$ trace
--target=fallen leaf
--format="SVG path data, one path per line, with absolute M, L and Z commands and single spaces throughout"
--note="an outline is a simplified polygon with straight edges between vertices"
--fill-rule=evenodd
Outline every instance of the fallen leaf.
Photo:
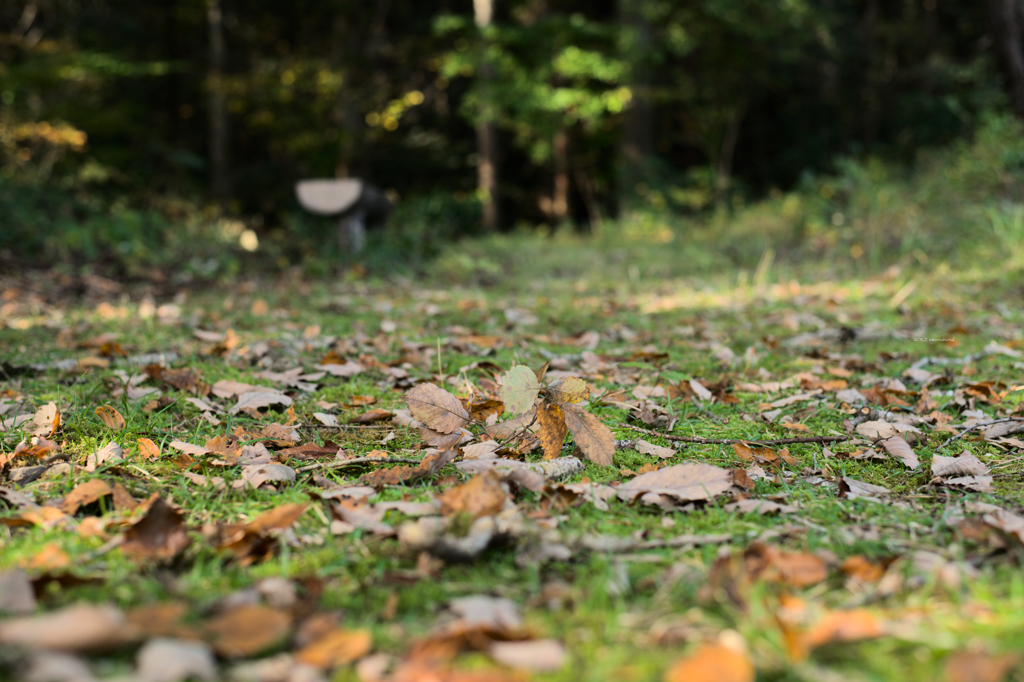
M 474 519 L 484 516 L 493 515 L 501 511 L 508 496 L 501 484 L 498 475 L 492 471 L 486 471 L 479 475 L 475 476 L 465 483 L 450 489 L 438 496 L 441 505 L 440 510 L 442 515 L 449 516 L 460 512 L 468 514 Z
M 841 571 L 848 576 L 862 582 L 876 582 L 882 578 L 885 573 L 886 568 L 886 564 L 873 561 L 862 555 L 855 555 L 844 560 L 840 567 Z
M 783 550 L 760 542 L 753 542 L 744 553 L 748 570 L 754 578 L 774 582 L 780 582 L 797 588 L 810 586 L 824 581 L 828 576 L 828 569 L 824 560 L 813 554 Z
M 16 446 L 14 452 L 8 455 L 3 456 L 12 458 L 20 456 L 43 458 L 60 449 L 58 444 L 43 437 L 33 436 L 29 442 L 23 441 Z
M 209 646 L 204 643 L 177 639 L 155 638 L 145 643 L 136 655 L 137 667 L 137 678 L 148 682 L 170 682 L 178 680 L 192 679 L 212 681 L 218 679 L 216 662 Z
M 880 442 L 883 448 L 892 456 L 903 462 L 909 469 L 914 470 L 920 465 L 919 460 L 916 454 L 904 438 L 898 435 L 894 435 L 883 439 Z
M 95 413 L 107 427 L 116 430 L 121 430 L 125 428 L 126 422 L 123 416 L 114 408 L 108 405 L 103 405 L 96 408 Z
M 182 514 L 154 494 L 146 514 L 125 531 L 121 549 L 128 556 L 137 560 L 154 560 L 160 562 L 169 562 L 190 544 Z
M 87 505 L 97 501 L 102 497 L 113 494 L 113 490 L 106 482 L 100 479 L 92 479 L 77 486 L 66 496 L 59 506 L 62 511 L 72 517 L 81 506 Z
M 205 455 L 211 452 L 205 447 L 183 442 L 178 440 L 174 440 L 169 445 L 169 447 L 189 455 L 197 457 Z
M 32 585 L 24 570 L 16 568 L 0 572 L 0 613 L 17 614 L 28 614 L 36 609 L 36 601 Z
M 295 660 L 325 670 L 349 664 L 365 656 L 370 652 L 372 645 L 372 639 L 368 630 L 351 630 L 337 629 L 316 640 L 295 653 Z
M 1020 654 L 1015 652 L 998 655 L 989 654 L 983 651 L 960 651 L 952 654 L 945 660 L 945 682 L 1003 682 L 1012 668 L 1020 661 Z
M 317 412 L 312 415 L 322 424 L 328 426 L 335 427 L 339 425 L 336 416 L 330 414 Z
M 553 639 L 543 639 L 539 640 L 513 641 L 504 642 L 496 641 L 491 644 L 487 651 L 489 655 L 494 661 L 511 667 L 540 672 L 552 672 L 562 669 L 566 662 L 568 655 L 562 643 Z
M 587 401 L 590 397 L 590 391 L 585 380 L 574 376 L 568 376 L 551 383 L 547 389 L 550 395 L 549 399 L 551 403 L 558 405 L 566 403 L 578 404 Z
M 304 513 L 309 505 L 303 504 L 285 504 L 264 513 L 247 523 L 232 524 L 214 527 L 210 532 L 218 549 L 231 551 L 242 566 L 247 566 L 269 558 L 278 545 L 276 532 L 287 529 Z
M 695 652 L 677 662 L 665 673 L 664 682 L 755 682 L 756 670 L 746 654 L 721 644 L 710 644 L 702 644 Z
M 656 493 L 672 497 L 679 501 L 690 501 L 707 500 L 727 491 L 732 486 L 732 476 L 729 470 L 703 463 L 688 463 L 661 468 L 656 471 L 640 475 L 618 487 L 619 498 L 630 502 L 647 493 Z
M 287 407 L 292 405 L 292 399 L 283 393 L 277 391 L 265 389 L 244 393 L 238 396 L 238 402 L 229 410 L 233 415 L 243 410 L 257 410 L 260 408 L 269 407 L 274 405 Z
M 250 657 L 282 642 L 291 630 L 291 616 L 286 612 L 265 606 L 247 604 L 212 618 L 203 623 L 202 629 L 210 643 L 220 655 L 231 658 Z
M 815 623 L 803 636 L 804 643 L 810 650 L 829 643 L 857 641 L 865 639 L 876 638 L 884 634 L 884 629 L 875 615 L 868 610 L 859 608 L 846 611 L 831 611 Z
M 470 422 L 470 416 L 460 400 L 448 391 L 431 383 L 423 383 L 415 386 L 406 393 L 404 399 L 408 405 L 410 411 L 415 418 L 429 428 L 442 434 L 452 434 Z
M 61 415 L 59 410 L 54 402 L 51 402 L 38 409 L 33 418 L 29 429 L 32 434 L 44 438 L 50 438 L 61 427 Z
M 248 485 L 256 489 L 267 483 L 280 481 L 288 485 L 296 480 L 296 471 L 288 466 L 276 463 L 269 463 L 252 466 L 242 466 L 241 477 L 233 484 L 235 488 Z
M 892 491 L 884 487 L 871 484 L 848 477 L 844 477 L 840 479 L 838 487 L 839 497 L 849 499 L 855 499 L 859 497 L 871 497 L 889 495 Z
M 537 433 L 546 459 L 552 459 L 560 456 L 561 452 L 568 429 L 564 412 L 557 404 L 551 404 L 544 402 L 538 406 L 536 411 Z
M 147 438 L 138 439 L 139 454 L 144 459 L 155 459 L 160 457 L 161 453 L 159 446 L 153 441 Z
M 348 421 L 348 423 L 359 424 L 368 424 L 390 419 L 394 416 L 393 413 L 387 410 L 379 409 L 373 409 L 355 416 Z
M 506 412 L 511 415 L 518 415 L 526 412 L 532 408 L 540 390 L 540 384 L 534 371 L 523 365 L 516 365 L 501 377 L 501 386 L 499 390 L 499 397 L 505 405 Z
M 53 650 L 71 652 L 80 652 L 113 649 L 135 638 L 122 611 L 110 605 L 77 604 L 43 614 L 0 621 L 0 643 L 32 650 Z
M 933 455 L 931 470 L 932 476 L 939 477 L 980 476 L 988 475 L 990 471 L 988 467 L 972 454 L 966 451 L 955 457 L 948 457 L 940 455 Z
M 636 439 L 634 447 L 639 453 L 655 456 L 663 459 L 667 459 L 678 455 L 677 451 L 671 448 L 653 444 L 643 439 Z
M 587 458 L 601 466 L 612 466 L 615 449 L 615 439 L 610 429 L 595 416 L 577 405 L 570 403 L 566 403 L 562 405 L 567 427 L 572 434 L 576 444 Z

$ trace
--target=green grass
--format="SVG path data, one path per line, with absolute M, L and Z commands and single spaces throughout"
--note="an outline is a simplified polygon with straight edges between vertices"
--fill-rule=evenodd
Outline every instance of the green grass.
M 0 570 L 24 564 L 51 542 L 73 557 L 72 574 L 100 579 L 98 584 L 47 590 L 40 603 L 45 612 L 76 601 L 111 602 L 125 608 L 166 600 L 183 600 L 197 618 L 222 596 L 269 576 L 315 577 L 325 584 L 319 608 L 342 610 L 344 626 L 371 629 L 376 650 L 401 656 L 412 639 L 427 634 L 449 598 L 485 592 L 510 597 L 520 606 L 531 631 L 563 641 L 573 661 L 558 673 L 536 675 L 543 680 L 656 680 L 689 648 L 730 628 L 744 636 L 761 680 L 938 680 L 949 653 L 978 645 L 996 653 L 1022 647 L 1024 589 L 1015 552 L 1003 553 L 958 537 L 946 522 L 959 502 L 974 499 L 1018 511 L 1022 504 L 1020 455 L 968 437 L 941 452 L 935 448 L 948 434 L 931 433 L 917 451 L 923 466 L 912 473 L 896 460 L 823 460 L 818 444 L 793 444 L 791 477 L 757 482 L 752 497 L 780 496 L 801 509 L 795 515 L 767 516 L 727 512 L 722 498 L 686 514 L 612 500 L 606 513 L 586 504 L 561 512 L 558 529 L 564 539 L 589 534 L 659 538 L 685 534 L 730 534 L 725 551 L 739 551 L 768 532 L 771 544 L 797 551 L 828 551 L 840 562 L 849 556 L 896 557 L 905 580 L 884 595 L 871 586 L 849 589 L 835 566 L 826 582 L 802 589 L 755 582 L 741 606 L 708 587 L 719 546 L 647 550 L 622 556 L 591 551 L 541 566 L 518 563 L 516 544 L 493 547 L 473 563 L 445 565 L 437 576 L 410 583 L 395 578 L 416 569 L 416 558 L 392 540 L 363 535 L 332 536 L 320 515 L 308 510 L 294 529 L 298 535 L 321 535 L 322 543 L 294 547 L 282 541 L 274 559 L 243 569 L 202 539 L 201 526 L 249 519 L 283 503 L 308 501 L 306 478 L 281 491 L 197 488 L 167 459 L 167 444 L 176 439 L 201 444 L 218 433 L 177 390 L 163 392 L 175 401 L 151 412 L 143 409 L 148 400 L 110 399 L 113 370 L 31 372 L 1 383 L 0 389 L 37 405 L 57 401 L 65 424 L 58 438 L 77 463 L 112 439 L 121 444 L 132 468 L 117 474 L 109 467 L 36 481 L 23 489 L 40 501 L 60 498 L 91 477 L 122 483 L 140 500 L 155 491 L 185 510 L 194 542 L 171 567 L 137 565 L 116 550 L 93 556 L 105 541 L 59 530 L 0 527 Z M 409 376 L 428 381 L 484 359 L 505 369 L 520 362 L 536 368 L 550 355 L 579 355 L 569 337 L 592 330 L 604 333 L 595 352 L 625 359 L 646 346 L 669 355 L 664 362 L 626 361 L 642 384 L 688 379 L 757 381 L 760 368 L 777 380 L 807 370 L 817 361 L 779 341 L 813 329 L 811 313 L 830 327 L 875 325 L 907 336 L 867 338 L 830 352 L 856 355 L 878 367 L 851 377 L 853 387 L 900 373 L 924 356 L 963 357 L 993 341 L 1020 344 L 1024 320 L 1018 283 L 999 274 L 958 273 L 956 278 L 918 268 L 885 278 L 824 282 L 770 271 L 760 284 L 738 284 L 728 271 L 698 286 L 691 278 L 665 278 L 653 264 L 635 278 L 607 268 L 615 253 L 558 237 L 550 243 L 513 241 L 510 285 L 486 288 L 460 284 L 422 290 L 403 284 L 305 283 L 191 292 L 170 324 L 139 317 L 141 290 L 97 308 L 98 300 L 54 298 L 46 309 L 14 314 L 0 329 L 0 347 L 12 366 L 85 356 L 93 352 L 68 345 L 111 331 L 131 354 L 174 351 L 176 367 L 196 367 L 209 384 L 224 378 L 267 385 L 239 358 L 210 356 L 190 328 L 235 329 L 243 347 L 265 341 L 273 369 L 302 365 L 307 371 L 325 354 L 328 337 L 352 341 L 382 362 L 394 362 L 414 350 Z M 758 405 L 795 392 L 768 395 L 736 392 L 736 404 L 664 403 L 677 419 L 672 435 L 753 440 L 842 433 L 843 414 L 831 398 L 806 415 L 806 402 L 783 408 L 783 415 L 803 418 L 808 434 L 757 421 Z M 824 646 L 803 662 L 789 659 L 775 616 L 782 592 L 799 595 L 816 608 L 868 607 L 892 625 L 892 633 L 876 640 Z M 394 440 L 381 447 L 381 433 L 319 428 L 312 416 L 317 401 L 346 402 L 355 394 L 373 395 L 385 409 L 405 406 L 382 372 L 371 371 L 348 381 L 325 376 L 316 392 L 295 394 L 295 411 L 304 441 L 332 439 L 356 456 L 381 448 L 397 454 L 419 442 L 418 434 L 398 429 Z M 966 449 L 997 470 L 995 494 L 966 493 L 930 486 L 930 456 Z M 826 465 L 833 475 L 849 476 L 894 490 L 891 502 L 845 500 L 800 471 Z M 952 586 L 912 570 L 912 553 L 921 548 L 976 565 L 977 575 Z M 996 355 L 977 361 L 969 378 L 958 374 L 949 388 L 985 379 L 1020 384 L 1020 360 Z M 632 450 L 621 450 L 612 469 L 589 464 L 580 478 L 611 483 L 652 460 Z M 731 446 L 689 444 L 669 464 L 695 460 L 726 467 L 739 465 Z M 450 343 L 467 332 L 503 336 L 509 346 L 482 357 Z M 593 404 L 592 409 L 620 439 L 636 437 L 622 408 Z M 378 499 L 427 500 L 439 491 L 434 479 L 400 490 L 384 489 Z M 128 420 L 123 432 L 111 432 L 93 412 L 101 404 L 114 405 Z M 166 453 L 159 461 L 141 461 L 134 443 L 140 436 L 154 439 Z M 534 313 L 537 323 L 511 328 L 504 311 L 512 307 Z M 216 467 L 201 458 L 193 471 L 234 480 L 238 469 Z M 286 420 L 274 411 L 257 422 L 242 414 L 227 420 L 229 428 Z M 718 365 L 713 350 L 724 343 L 740 358 L 732 368 Z M 126 670 L 129 656 L 96 659 L 106 674 Z M 977 405 L 989 415 L 1021 403 L 1020 389 L 999 405 Z M 667 623 L 679 623 L 685 641 L 658 641 Z M 918 333 L 935 338 L 956 335 L 958 347 L 912 340 Z M 564 583 L 561 602 L 549 608 L 544 589 Z M 460 657 L 458 667 L 489 667 L 480 655 Z M 359 474 L 344 470 L 324 474 L 337 482 L 352 482 Z M 519 502 L 526 511 L 538 507 L 539 495 L 525 492 Z M 898 306 L 892 300 L 910 280 L 918 285 Z M 955 415 L 952 396 L 937 395 L 940 409 Z M 478 386 L 488 373 L 470 368 L 464 377 Z M 392 618 L 382 616 L 391 592 L 399 596 Z M 567 264 L 567 278 L 551 274 L 552 260 Z M 2 451 L 10 451 L 24 434 L 8 433 Z M 269 314 L 252 313 L 256 298 L 268 302 Z M 398 326 L 393 333 L 379 332 L 385 318 Z M 109 512 L 93 504 L 78 515 Z M 303 331 L 318 324 L 321 330 L 303 341 Z M 756 359 L 742 360 L 748 346 L 756 349 Z M 401 524 L 402 516 L 391 511 L 387 522 Z M 356 679 L 346 668 L 335 679 Z M 362 411 L 339 411 L 339 421 Z M 594 383 L 618 389 L 608 377 Z

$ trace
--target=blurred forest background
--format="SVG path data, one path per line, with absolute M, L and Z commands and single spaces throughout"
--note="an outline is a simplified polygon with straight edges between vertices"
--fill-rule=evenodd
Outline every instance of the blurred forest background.
M 295 180 L 311 177 L 362 177 L 386 190 L 396 203 L 387 238 L 377 234 L 363 260 L 372 271 L 433 272 L 479 282 L 503 271 L 502 254 L 542 233 L 564 239 L 649 248 L 662 255 L 646 275 L 669 276 L 729 266 L 757 271 L 772 261 L 822 258 L 853 269 L 967 257 L 1024 258 L 1024 144 L 1018 119 L 1024 110 L 1024 3 L 1019 0 L 465 0 L 297 0 L 287 3 L 262 0 L 8 0 L 0 4 L 0 268 L 47 267 L 133 278 L 218 278 L 253 268 L 327 274 L 347 256 L 322 248 L 333 224 L 303 213 L 292 194 Z M 479 238 L 454 255 L 454 240 L 473 235 Z

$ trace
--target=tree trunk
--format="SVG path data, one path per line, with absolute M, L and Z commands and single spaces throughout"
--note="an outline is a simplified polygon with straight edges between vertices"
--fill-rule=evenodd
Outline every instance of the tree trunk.
M 487 94 L 493 75 L 490 65 L 483 61 L 480 66 L 478 76 L 481 81 L 481 90 L 484 94 L 484 110 L 482 118 L 476 125 L 476 132 L 478 160 L 478 195 L 482 204 L 482 225 L 485 232 L 497 232 L 500 223 L 499 206 L 498 150 L 496 128 L 493 121 Z M 493 0 L 473 0 L 475 23 L 481 31 L 491 24 L 493 16 Z
M 552 219 L 556 226 L 565 222 L 568 218 L 568 205 L 569 183 L 568 132 L 561 126 L 554 135 L 552 149 L 554 171 L 552 205 Z
M 227 170 L 227 116 L 223 82 L 225 51 L 222 14 L 220 0 L 207 0 L 208 47 L 209 53 L 208 80 L 209 98 L 209 132 L 210 190 L 213 197 L 219 204 L 227 198 L 228 191 Z
M 1024 10 L 1021 0 L 989 0 L 989 13 L 999 52 L 1004 66 L 1010 98 L 1015 112 L 1018 116 L 1024 118 L 1024 46 L 1022 46 L 1022 19 L 1024 19 Z
M 625 27 L 622 52 L 630 61 L 629 82 L 632 98 L 626 111 L 619 151 L 619 164 L 620 200 L 628 204 L 635 196 L 635 187 L 645 180 L 648 161 L 654 150 L 654 112 L 651 100 L 651 76 L 648 58 L 652 45 L 652 27 L 642 11 L 644 0 L 619 0 L 620 25 Z
M 742 119 L 744 112 L 743 107 L 737 107 L 730 116 L 715 166 L 715 205 L 720 209 L 727 208 L 728 194 L 731 184 L 732 168 Z

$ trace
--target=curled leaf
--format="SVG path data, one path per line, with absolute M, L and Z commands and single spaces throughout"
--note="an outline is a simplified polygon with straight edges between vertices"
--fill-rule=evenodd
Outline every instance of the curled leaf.
M 126 425 L 126 421 L 122 415 L 114 408 L 108 405 L 103 405 L 96 408 L 95 413 L 107 427 L 116 430 L 120 430 L 124 429 Z

